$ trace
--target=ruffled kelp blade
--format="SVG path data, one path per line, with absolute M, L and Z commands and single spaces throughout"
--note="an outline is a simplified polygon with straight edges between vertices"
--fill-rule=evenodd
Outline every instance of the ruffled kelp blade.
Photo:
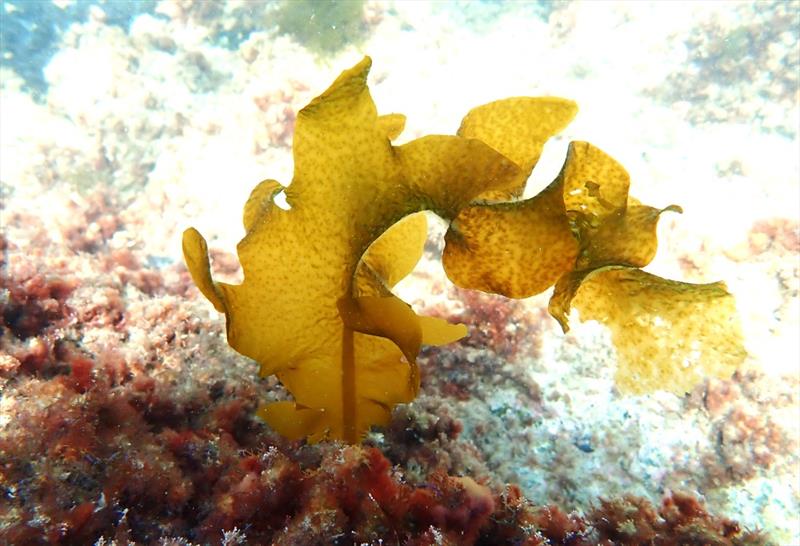
M 564 326 L 571 305 L 615 328 L 637 317 L 651 316 L 639 330 L 622 328 L 615 335 L 622 360 L 636 347 L 662 351 L 652 362 L 650 376 L 675 373 L 677 365 L 693 371 L 682 374 L 695 382 L 704 358 L 717 356 L 710 344 L 715 339 L 726 339 L 725 352 L 740 354 L 735 335 L 730 334 L 732 305 L 718 284 L 705 289 L 690 288 L 637 271 L 656 253 L 655 227 L 662 210 L 643 206 L 628 196 L 628 174 L 612 159 L 588 143 L 573 143 L 559 177 L 541 195 L 516 202 L 547 138 L 561 130 L 575 115 L 575 103 L 557 98 L 513 98 L 476 108 L 466 116 L 457 136 L 426 136 L 395 147 L 390 143 L 403 129 L 405 119 L 401 114 L 378 115 L 365 81 L 372 61 L 366 57 L 298 113 L 294 137 L 294 177 L 289 187 L 267 179 L 254 189 L 242 214 L 246 235 L 237 247 L 245 278 L 240 286 L 214 282 L 211 276 L 206 242 L 193 227 L 184 232 L 183 248 L 187 266 L 200 291 L 226 316 L 228 341 L 233 348 L 258 362 L 262 376 L 275 374 L 294 399 L 265 405 L 258 413 L 277 431 L 292 439 L 358 441 L 372 425 L 386 425 L 394 405 L 412 401 L 420 388 L 416 360 L 421 344 L 445 344 L 466 335 L 466 327 L 430 317 L 420 317 L 390 289 L 413 269 L 422 254 L 426 231 L 424 210 L 434 211 L 450 223 L 443 260 L 447 275 L 458 285 L 520 298 L 538 293 L 557 283 L 551 310 Z M 648 330 L 677 312 L 692 327 L 682 331 L 686 352 L 664 347 L 667 339 L 657 328 L 650 346 L 644 345 Z M 644 390 L 656 385 L 637 363 L 624 372 Z M 274 198 L 285 191 L 288 211 L 275 205 Z M 705 313 L 701 322 L 692 313 Z
M 443 262 L 449 277 L 459 286 L 520 298 L 534 295 L 557 283 L 549 311 L 567 331 L 570 305 L 580 308 L 583 320 L 598 320 L 610 328 L 620 361 L 616 381 L 623 392 L 638 393 L 664 389 L 682 393 L 706 376 L 729 377 L 743 362 L 745 353 L 733 299 L 721 283 L 698 285 L 670 281 L 638 270 L 652 261 L 657 249 L 656 225 L 664 211 L 682 212 L 675 204 L 662 209 L 643 205 L 628 195 L 629 175 L 621 165 L 598 148 L 586 142 L 572 142 L 559 177 L 538 196 L 511 203 L 471 205 L 460 212 L 447 234 Z
M 492 102 L 472 109 L 463 119 L 457 133 L 458 136 L 477 139 L 487 144 L 520 166 L 520 173 L 515 185 L 507 193 L 487 192 L 480 196 L 481 200 L 504 199 L 521 196 L 528 178 L 539 159 L 546 141 L 563 130 L 574 118 L 578 110 L 577 105 L 572 101 L 557 97 L 513 97 Z
M 615 378 L 616 384 L 623 393 L 638 394 L 660 390 L 666 390 L 682 395 L 708 376 L 729 377 L 741 366 L 746 356 L 733 296 L 727 291 L 724 283 L 692 284 L 664 279 L 635 268 L 619 266 L 607 266 L 596 269 L 571 273 L 559 281 L 550 302 L 550 312 L 566 328 L 570 307 L 578 308 L 581 320 L 596 320 L 609 327 L 618 356 L 618 367 Z
M 270 426 L 292 438 L 359 440 L 371 425 L 387 423 L 393 405 L 413 400 L 420 386 L 415 359 L 422 343 L 447 343 L 467 334 L 464 326 L 429 317 L 421 317 L 391 293 L 391 287 L 411 271 L 422 253 L 426 229 L 424 217 L 415 213 L 428 209 L 452 216 L 483 192 L 508 188 L 518 180 L 519 168 L 511 161 L 479 140 L 450 136 L 428 136 L 394 148 L 389 141 L 401 132 L 405 118 L 397 114 L 379 117 L 365 84 L 371 61 L 366 59 L 340 76 L 331 87 L 299 112 L 294 137 L 295 173 L 291 184 L 285 188 L 270 179 L 256 187 L 246 205 L 243 219 L 247 234 L 237 247 L 245 278 L 239 286 L 212 282 L 204 240 L 195 230 L 186 230 L 183 249 L 194 280 L 216 307 L 225 312 L 230 346 L 260 363 L 262 375 L 275 374 L 294 398 L 259 410 Z M 290 208 L 286 211 L 273 204 L 274 195 L 283 190 Z

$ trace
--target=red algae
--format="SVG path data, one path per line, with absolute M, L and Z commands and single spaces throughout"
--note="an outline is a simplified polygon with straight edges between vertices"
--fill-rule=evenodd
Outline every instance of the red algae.
M 197 383 L 190 398 L 181 396 L 173 384 L 177 376 L 165 368 L 153 378 L 117 362 L 124 349 L 108 352 L 100 359 L 72 348 L 58 354 L 69 370 L 48 379 L 17 377 L 13 386 L 18 396 L 49 401 L 46 406 L 16 406 L 14 417 L 16 427 L 2 436 L 2 484 L 8 501 L 0 511 L 3 540 L 14 544 L 83 544 L 102 539 L 145 544 L 167 537 L 186 537 L 191 542 L 219 543 L 237 529 L 252 543 L 298 544 L 356 544 L 380 541 L 389 544 L 602 544 L 605 537 L 617 537 L 630 519 L 630 509 L 607 503 L 585 518 L 551 506 L 535 507 L 513 486 L 499 494 L 469 477 L 451 476 L 437 469 L 415 484 L 407 481 L 379 449 L 328 445 L 312 447 L 286 442 L 252 419 L 255 390 L 216 383 L 204 391 Z M 658 514 L 643 501 L 625 501 L 643 512 L 643 521 L 634 536 L 666 537 L 659 544 L 671 544 L 668 533 L 678 528 L 680 541 L 721 535 L 720 544 L 748 544 L 723 540 L 740 534 L 734 523 L 714 519 L 687 497 L 672 496 Z M 458 437 L 436 423 L 436 435 Z M 49 353 L 44 360 L 55 369 L 55 355 Z M 302 461 L 309 450 L 319 455 Z
M 186 278 L 166 270 L 147 269 L 147 284 L 132 282 L 146 261 L 134 251 L 119 251 L 108 257 L 88 252 L 70 256 L 24 255 L 11 242 L 5 279 L 6 294 L 1 336 L 4 412 L 13 422 L 0 433 L 0 486 L 7 501 L 0 506 L 0 541 L 15 544 L 147 544 L 168 540 L 189 543 L 229 543 L 234 539 L 256 544 L 377 544 L 432 545 L 559 544 L 569 545 L 654 543 L 766 544 L 728 519 L 711 517 L 692 497 L 671 495 L 658 510 L 642 499 L 605 500 L 589 514 L 567 513 L 555 505 L 535 506 L 514 486 L 504 486 L 489 470 L 480 449 L 462 438 L 463 424 L 444 400 L 425 394 L 413 408 L 398 409 L 382 440 L 371 438 L 372 447 L 287 442 L 252 416 L 264 389 L 250 375 L 249 366 L 220 349 L 220 332 L 193 319 L 170 291 L 186 291 L 185 283 L 166 284 L 163 277 Z M 467 385 L 482 381 L 521 384 L 512 368 L 493 380 L 488 364 L 475 366 Z M 532 400 L 543 403 L 537 386 L 529 388 Z M 439 391 L 429 370 L 426 390 Z M 72 272 L 89 269 L 99 273 L 79 276 Z M 89 246 L 104 247 L 100 237 Z M 727 404 L 724 394 L 716 406 Z
M 113 200 L 101 196 L 76 201 L 69 220 L 54 234 L 37 217 L 16 212 L 2 241 L 4 252 L 0 379 L 3 388 L 0 442 L 0 542 L 15 544 L 73 544 L 232 543 L 307 545 L 376 543 L 413 545 L 586 544 L 692 543 L 767 544 L 729 520 L 711 516 L 692 499 L 672 494 L 659 509 L 642 499 L 600 501 L 599 507 L 582 515 L 548 503 L 534 504 L 517 486 L 504 484 L 493 458 L 475 439 L 494 433 L 489 419 L 467 423 L 459 404 L 491 404 L 493 388 L 513 389 L 533 417 L 553 414 L 546 394 L 513 360 L 523 335 L 532 335 L 538 321 L 515 303 L 479 297 L 463 318 L 478 327 L 478 338 L 448 351 L 430 351 L 422 357 L 423 393 L 413 406 L 398 408 L 383 435 L 370 435 L 366 447 L 344 447 L 335 443 L 312 446 L 283 439 L 252 416 L 264 399 L 284 396 L 274 382 L 254 379 L 250 364 L 223 348 L 221 323 L 204 321 L 185 269 L 177 265 L 152 266 L 141 248 L 116 246 L 114 236 L 135 226 L 106 219 L 123 215 Z M 762 434 L 757 422 L 738 418 L 732 406 L 752 397 L 743 385 L 716 383 L 709 387 L 708 411 L 751 428 L 755 438 Z M 222 272 L 233 277 L 239 270 L 229 255 L 215 254 Z M 519 320 L 522 329 L 512 332 L 494 323 Z M 498 346 L 496 355 L 479 346 L 484 343 Z M 98 229 L 79 228 L 96 222 Z
M 717 487 L 727 484 L 752 479 L 771 469 L 788 474 L 794 471 L 794 457 L 800 448 L 794 408 L 799 404 L 800 381 L 795 378 L 776 379 L 754 371 L 736 373 L 730 380 L 709 380 L 695 390 L 686 401 L 686 406 L 691 412 L 700 409 L 708 414 L 712 435 L 718 439 L 716 450 L 702 455 L 703 473 L 707 481 Z
M 520 351 L 524 351 L 528 357 L 539 355 L 541 340 L 540 331 L 547 324 L 546 309 L 542 308 L 532 311 L 527 309 L 525 304 L 519 300 L 453 287 L 451 298 L 463 303 L 463 311 L 453 319 L 469 325 L 469 335 L 459 343 L 467 346 L 490 349 L 500 357 L 509 360 L 514 360 Z
M 252 410 L 241 398 L 243 392 L 233 389 L 236 399 L 209 393 L 198 407 L 186 400 L 164 403 L 171 398 L 169 385 L 153 379 L 128 380 L 114 387 L 106 374 L 98 373 L 88 390 L 83 382 L 89 364 L 99 366 L 91 357 L 67 356 L 73 371 L 68 375 L 19 387 L 25 394 L 52 401 L 46 408 L 19 408 L 16 414 L 18 433 L 3 437 L 0 447 L 3 457 L 3 486 L 10 501 L 0 512 L 3 539 L 12 543 L 82 544 L 108 537 L 138 543 L 150 543 L 165 536 L 183 536 L 202 543 L 219 543 L 232 529 L 244 529 L 251 543 L 301 544 L 357 544 L 376 540 L 399 544 L 601 544 L 604 536 L 616 541 L 631 524 L 631 506 L 643 514 L 634 536 L 664 538 L 654 544 L 670 544 L 670 532 L 682 541 L 721 535 L 719 544 L 758 544 L 762 542 L 724 542 L 740 534 L 734 523 L 710 517 L 693 499 L 683 496 L 669 497 L 658 514 L 642 500 L 606 503 L 585 519 L 553 507 L 534 507 L 513 487 L 499 495 L 468 477 L 455 477 L 436 470 L 422 483 L 408 484 L 378 449 L 329 445 L 310 448 L 284 442 L 250 417 Z M 304 450 L 317 450 L 321 458 L 314 465 L 302 465 L 297 455 Z M 621 539 L 618 544 L 639 544 Z

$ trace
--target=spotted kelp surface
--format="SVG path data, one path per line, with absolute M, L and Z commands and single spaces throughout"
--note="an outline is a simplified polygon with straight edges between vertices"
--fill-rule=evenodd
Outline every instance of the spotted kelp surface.
M 556 284 L 551 310 L 566 330 L 566 314 L 572 302 L 591 317 L 610 325 L 620 352 L 619 384 L 629 391 L 640 392 L 667 387 L 682 393 L 710 374 L 728 378 L 745 358 L 732 299 L 721 284 L 710 287 L 670 281 L 636 270 L 650 262 L 656 251 L 655 225 L 662 210 L 644 206 L 628 196 L 629 176 L 619 164 L 589 143 L 572 143 L 560 176 L 538 196 L 525 200 L 507 201 L 521 194 L 546 140 L 565 126 L 577 112 L 573 102 L 556 98 L 513 98 L 477 107 L 466 116 L 456 136 L 425 136 L 395 148 L 389 141 L 403 128 L 400 116 L 379 117 L 365 82 L 372 62 L 367 58 L 346 72 L 299 113 L 294 141 L 294 179 L 285 191 L 290 210 L 279 208 L 272 200 L 284 188 L 274 180 L 264 181 L 254 190 L 244 209 L 245 238 L 237 246 L 245 277 L 240 286 L 212 281 L 205 239 L 192 227 L 184 233 L 185 262 L 202 292 L 227 319 L 228 341 L 236 350 L 260 363 L 262 377 L 275 374 L 295 399 L 268 404 L 259 413 L 274 428 L 290 438 L 360 440 L 372 425 L 388 425 L 393 405 L 414 400 L 420 387 L 416 359 L 422 344 L 444 344 L 464 336 L 465 329 L 431 317 L 421 317 L 390 292 L 393 285 L 410 272 L 421 256 L 427 226 L 419 212 L 430 209 L 452 224 L 446 235 L 443 263 L 450 279 L 459 286 L 523 299 Z M 679 324 L 683 347 L 673 347 L 671 322 Z M 628 276 L 614 274 L 621 267 L 632 271 Z

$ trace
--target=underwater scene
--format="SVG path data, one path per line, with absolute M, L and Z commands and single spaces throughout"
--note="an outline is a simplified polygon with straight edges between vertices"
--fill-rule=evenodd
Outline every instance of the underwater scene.
M 800 545 L 800 1 L 551 2 L 350 0 L 207 1 L 3 0 L 0 10 L 0 544 L 5 545 L 597 545 Z

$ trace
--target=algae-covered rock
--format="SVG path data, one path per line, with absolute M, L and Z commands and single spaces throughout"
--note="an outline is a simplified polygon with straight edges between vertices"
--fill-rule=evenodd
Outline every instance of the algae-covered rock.
M 350 44 L 359 42 L 366 37 L 366 28 L 363 22 L 364 0 L 285 0 L 280 3 L 274 18 L 281 33 L 289 34 L 310 50 L 318 54 L 334 53 Z

